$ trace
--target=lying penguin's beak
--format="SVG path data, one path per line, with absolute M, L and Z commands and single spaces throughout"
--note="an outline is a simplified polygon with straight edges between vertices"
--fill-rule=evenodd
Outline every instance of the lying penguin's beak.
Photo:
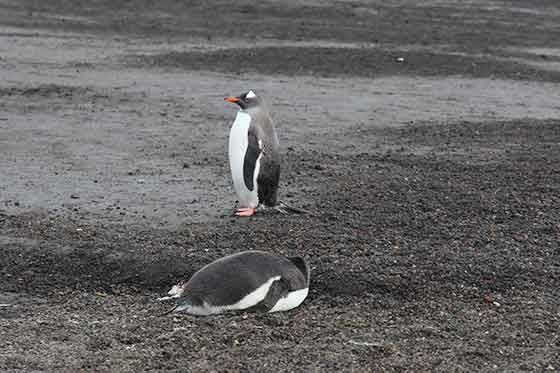
M 235 97 L 229 97 L 224 99 L 224 100 L 228 102 L 235 103 L 242 101 L 239 98 Z

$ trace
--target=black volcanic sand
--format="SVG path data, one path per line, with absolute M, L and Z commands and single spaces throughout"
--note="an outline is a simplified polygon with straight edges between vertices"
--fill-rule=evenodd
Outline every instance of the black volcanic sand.
M 542 70 L 513 61 L 501 61 L 485 57 L 475 57 L 458 54 L 407 51 L 388 51 L 377 48 L 281 47 L 263 47 L 259 48 L 237 48 L 208 52 L 174 52 L 157 55 L 137 56 L 129 58 L 130 65 L 156 67 L 186 68 L 196 70 L 206 70 L 212 65 L 212 70 L 242 74 L 256 72 L 265 74 L 312 75 L 323 77 L 350 76 L 361 77 L 379 77 L 389 75 L 406 75 L 429 76 L 461 75 L 465 76 L 560 82 L 560 71 L 552 71 Z M 400 58 L 404 59 L 403 63 L 394 63 Z
M 281 199 L 312 212 L 306 215 L 259 214 L 247 220 L 229 216 L 234 201 L 225 156 L 225 126 L 235 111 L 209 112 L 199 106 L 208 96 L 185 104 L 174 82 L 166 73 L 201 72 L 200 82 L 225 80 L 239 85 L 246 79 L 311 79 L 321 91 L 321 78 L 348 80 L 348 88 L 337 86 L 341 97 L 353 90 L 356 81 L 381 77 L 422 78 L 500 79 L 523 85 L 542 85 L 558 95 L 560 71 L 551 68 L 560 58 L 560 6 L 555 1 L 513 2 L 491 6 L 484 2 L 412 5 L 407 2 L 337 2 L 329 7 L 320 1 L 301 2 L 147 1 L 0 1 L 0 45 L 7 54 L 0 57 L 0 133 L 3 162 L 0 177 L 0 371 L 23 370 L 143 371 L 148 369 L 203 371 L 556 371 L 560 367 L 560 117 L 479 116 L 452 118 L 434 111 L 434 119 L 391 124 L 388 118 L 332 124 L 322 120 L 292 129 L 284 147 Z M 155 302 L 175 282 L 216 258 L 248 248 L 308 257 L 313 270 L 310 296 L 300 308 L 279 315 L 245 313 L 207 317 L 162 314 L 172 305 Z M 133 72 L 148 80 L 163 77 L 159 85 L 120 88 L 118 75 Z M 297 118 L 292 108 L 269 101 L 276 118 Z M 60 53 L 33 54 L 24 45 L 47 51 L 56 40 Z M 273 39 L 293 42 L 282 47 L 270 45 Z M 198 43 L 196 48 L 172 47 L 178 43 Z M 337 100 L 324 102 L 325 108 L 337 108 Z M 87 131 L 75 126 L 92 122 Z M 418 106 L 419 114 L 434 109 Z M 304 106 L 317 101 L 297 101 Z

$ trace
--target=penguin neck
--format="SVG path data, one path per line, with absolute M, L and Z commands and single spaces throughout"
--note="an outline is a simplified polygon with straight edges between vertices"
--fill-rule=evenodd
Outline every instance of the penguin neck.
M 248 108 L 242 109 L 240 109 L 239 112 L 245 113 L 251 116 L 253 116 L 262 109 L 258 106 L 253 106 Z

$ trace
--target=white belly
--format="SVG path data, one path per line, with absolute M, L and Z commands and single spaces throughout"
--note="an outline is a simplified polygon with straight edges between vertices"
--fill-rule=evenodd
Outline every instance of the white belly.
M 256 208 L 258 204 L 258 194 L 256 181 L 260 166 L 259 161 L 257 161 L 253 177 L 254 185 L 253 191 L 250 191 L 245 185 L 243 172 L 245 155 L 248 145 L 248 134 L 251 118 L 249 114 L 239 111 L 233 124 L 230 131 L 229 144 L 229 158 L 230 166 L 234 187 L 239 200 L 240 207 L 245 207 Z
M 296 307 L 300 305 L 304 301 L 308 294 L 309 288 L 305 288 L 299 290 L 293 291 L 288 293 L 286 297 L 280 298 L 274 306 L 269 312 L 287 311 Z
M 243 310 L 254 306 L 264 300 L 269 291 L 272 284 L 281 278 L 279 275 L 271 278 L 266 282 L 234 304 L 217 306 L 208 304 L 204 301 L 202 306 L 190 307 L 188 309 L 188 313 L 196 315 L 210 315 L 222 313 L 228 311 Z M 178 307 L 176 311 L 181 311 L 187 309 L 187 307 L 182 308 Z

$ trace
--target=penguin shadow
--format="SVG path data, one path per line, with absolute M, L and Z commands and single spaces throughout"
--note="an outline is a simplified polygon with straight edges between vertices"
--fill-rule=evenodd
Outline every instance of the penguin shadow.
M 224 330 L 222 336 L 226 338 L 233 336 L 236 340 L 244 333 L 227 332 L 230 330 L 246 330 L 279 329 L 286 328 L 288 329 L 300 327 L 305 318 L 309 316 L 307 309 L 303 306 L 296 309 L 286 312 L 265 313 L 248 310 L 236 312 L 232 311 L 216 315 L 202 316 L 191 315 L 183 312 L 175 313 L 161 317 L 154 317 L 152 320 L 158 325 L 161 320 L 166 320 L 166 318 L 172 318 L 173 322 L 184 325 L 189 324 L 202 332 L 214 332 L 217 330 Z
M 290 215 L 306 215 L 316 217 L 318 215 L 312 211 L 297 207 L 294 206 L 280 200 L 277 205 L 271 207 L 269 206 L 260 205 L 257 209 L 257 214 L 261 216 L 272 216 L 279 215 L 283 216 Z M 232 209 L 226 209 L 222 215 L 222 217 L 238 217 L 237 213 L 236 215 L 237 207 Z

